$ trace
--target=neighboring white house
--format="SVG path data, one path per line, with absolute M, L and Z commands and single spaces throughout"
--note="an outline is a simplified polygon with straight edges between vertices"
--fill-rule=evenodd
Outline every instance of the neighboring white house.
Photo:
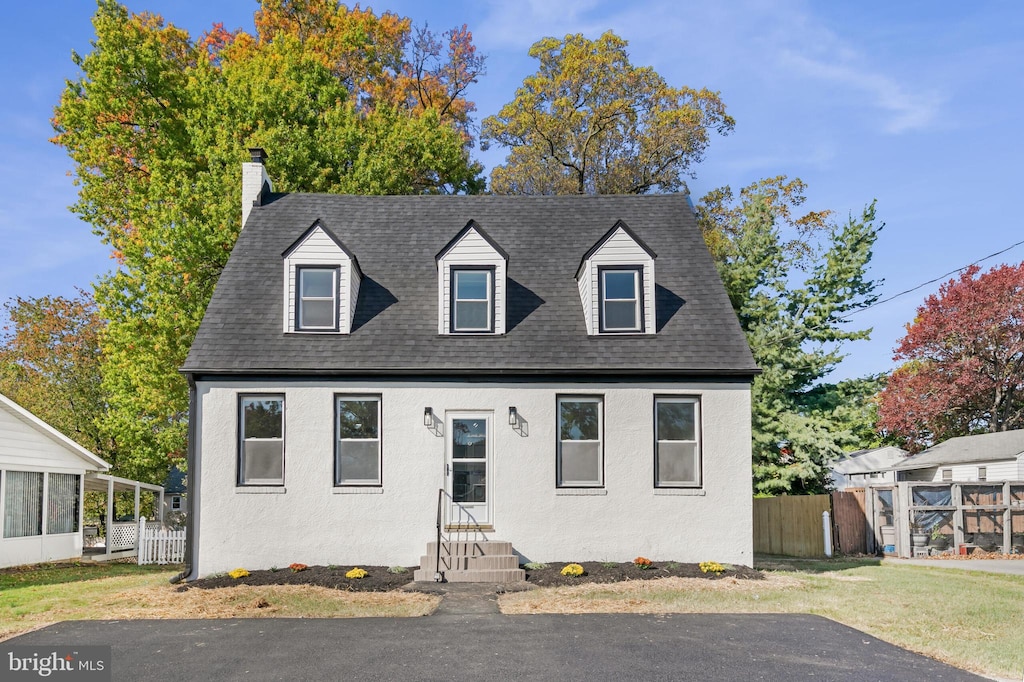
M 77 558 L 82 556 L 83 541 L 82 526 L 82 500 L 86 474 L 108 471 L 109 464 L 57 431 L 9 399 L 0 394 L 0 538 L 0 567 Z
M 174 464 L 169 471 L 166 479 L 163 484 L 164 491 L 162 513 L 163 518 L 167 518 L 169 514 L 176 514 L 185 512 L 186 507 L 187 487 L 187 476 Z
M 422 196 L 371 197 L 272 193 L 261 149 L 243 169 L 244 225 L 182 370 L 191 384 L 187 579 L 241 567 L 260 569 L 293 563 L 409 565 L 432 553 L 439 507 L 446 553 L 461 539 L 500 555 L 476 562 L 477 577 L 459 577 L 449 561 L 445 579 L 514 580 L 519 561 L 662 560 L 752 563 L 750 382 L 758 371 L 690 208 L 683 195 L 570 197 Z M 427 579 L 442 568 L 421 562 Z
M 832 487 L 836 490 L 864 487 L 870 485 L 896 482 L 896 474 L 891 468 L 907 457 L 908 451 L 892 446 L 878 448 L 864 449 L 848 453 L 832 463 L 831 468 Z
M 901 481 L 966 482 L 985 481 L 991 482 L 1024 481 L 1024 430 L 1009 431 L 951 438 L 908 458 L 892 467 Z

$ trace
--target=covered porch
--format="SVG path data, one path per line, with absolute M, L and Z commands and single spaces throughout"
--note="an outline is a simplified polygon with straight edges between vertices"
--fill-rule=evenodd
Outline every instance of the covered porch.
M 99 525 L 83 525 L 83 561 L 103 561 L 136 556 L 138 549 L 139 520 L 142 503 L 141 494 L 144 489 L 154 494 L 153 507 L 148 516 L 156 519 L 146 524 L 157 526 L 162 525 L 165 492 L 162 486 L 140 482 L 107 474 L 87 473 L 84 482 L 84 491 L 105 494 L 105 511 Z M 116 521 L 115 502 L 116 493 L 133 492 L 133 508 L 132 521 Z

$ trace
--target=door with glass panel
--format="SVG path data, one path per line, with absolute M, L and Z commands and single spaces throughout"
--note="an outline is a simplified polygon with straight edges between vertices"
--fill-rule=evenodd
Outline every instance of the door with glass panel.
M 492 415 L 487 413 L 456 412 L 447 414 L 446 443 L 446 482 L 449 499 L 448 523 L 454 525 L 487 525 L 492 522 L 490 510 L 491 494 L 488 472 L 492 449 L 491 440 Z

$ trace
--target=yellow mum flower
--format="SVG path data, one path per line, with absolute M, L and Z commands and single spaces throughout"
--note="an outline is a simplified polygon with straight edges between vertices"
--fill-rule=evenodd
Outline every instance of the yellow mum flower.
M 355 567 L 346 573 L 344 577 L 351 579 L 362 579 L 368 575 L 367 571 L 359 567 Z

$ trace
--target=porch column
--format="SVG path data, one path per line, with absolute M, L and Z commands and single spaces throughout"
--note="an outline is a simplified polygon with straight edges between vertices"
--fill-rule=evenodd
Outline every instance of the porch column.
M 140 487 L 137 481 L 135 482 L 134 491 L 134 514 L 133 518 L 137 525 L 140 518 Z M 139 547 L 139 538 L 138 533 L 134 544 L 136 549 Z
M 165 491 L 162 487 L 159 491 L 158 504 L 158 508 L 155 515 L 162 524 L 165 520 L 165 502 L 164 495 Z
M 112 551 L 112 524 L 114 520 L 114 483 L 112 477 L 108 477 L 107 484 L 107 505 L 106 526 L 105 531 L 106 535 L 105 542 L 105 553 L 109 556 Z

